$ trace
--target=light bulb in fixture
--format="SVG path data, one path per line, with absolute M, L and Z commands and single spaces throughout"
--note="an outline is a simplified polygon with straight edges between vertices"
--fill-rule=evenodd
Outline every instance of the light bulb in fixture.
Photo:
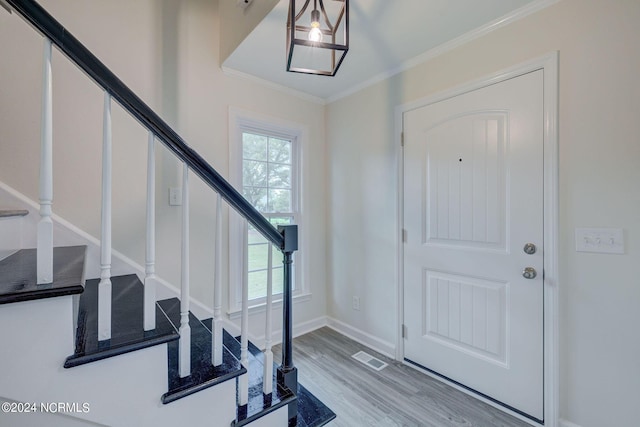
M 322 40 L 322 31 L 318 28 L 312 28 L 308 35 L 309 40 L 313 42 L 321 42 Z
M 318 10 L 313 10 L 311 14 L 311 25 L 310 23 L 311 29 L 308 35 L 309 40 L 313 42 L 321 42 L 323 35 L 320 29 L 320 14 Z

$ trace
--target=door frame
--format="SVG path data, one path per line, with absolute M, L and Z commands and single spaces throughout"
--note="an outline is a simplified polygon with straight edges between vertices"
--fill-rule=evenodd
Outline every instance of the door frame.
M 538 70 L 543 70 L 543 201 L 544 205 L 543 220 L 544 227 L 543 234 L 544 267 L 543 278 L 543 329 L 544 423 L 545 427 L 554 427 L 558 426 L 559 392 L 559 300 L 558 244 L 559 193 L 558 176 L 558 75 L 559 53 L 556 51 L 481 78 L 400 106 L 395 107 L 395 129 L 398 165 L 398 195 L 397 206 L 398 224 L 397 233 L 398 249 L 397 270 L 398 276 L 397 295 L 396 360 L 415 368 L 415 365 L 404 363 L 404 340 L 403 336 L 404 310 L 404 249 L 403 245 L 404 211 L 404 177 L 403 116 L 405 112 L 433 104 L 453 97 Z M 538 424 L 506 408 L 426 371 L 421 371 L 516 417 L 534 425 Z

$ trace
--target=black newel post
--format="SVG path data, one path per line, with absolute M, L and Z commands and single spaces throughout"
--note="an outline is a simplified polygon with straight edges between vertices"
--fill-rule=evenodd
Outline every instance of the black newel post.
M 292 266 L 293 262 L 292 258 L 293 252 L 298 249 L 298 240 L 297 225 L 286 225 L 277 227 L 284 238 L 284 243 L 282 249 L 284 256 L 283 265 L 284 263 L 283 304 L 283 330 L 282 353 L 282 363 L 277 372 L 278 387 L 287 388 L 297 395 L 297 370 L 293 364 L 292 301 Z M 293 401 L 289 406 L 289 425 L 295 425 L 297 414 L 297 401 Z

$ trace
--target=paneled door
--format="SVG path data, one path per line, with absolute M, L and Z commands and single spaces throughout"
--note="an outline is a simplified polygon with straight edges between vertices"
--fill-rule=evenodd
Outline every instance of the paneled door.
M 406 112 L 403 117 L 404 143 L 404 290 L 405 359 L 476 392 L 535 420 L 543 420 L 543 70 L 538 70 Z

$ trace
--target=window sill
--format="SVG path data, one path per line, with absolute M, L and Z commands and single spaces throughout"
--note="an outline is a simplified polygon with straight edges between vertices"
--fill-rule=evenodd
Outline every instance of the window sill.
M 265 312 L 266 310 L 266 304 L 267 303 L 263 302 L 258 304 L 250 306 L 249 309 L 249 315 Z M 312 295 L 311 293 L 301 293 L 293 296 L 293 303 L 302 302 L 307 301 L 311 299 Z M 236 308 L 233 310 L 229 310 L 227 313 L 229 319 L 233 320 L 241 318 L 242 312 L 241 308 Z M 282 298 L 272 301 L 272 309 L 280 309 L 282 306 Z

